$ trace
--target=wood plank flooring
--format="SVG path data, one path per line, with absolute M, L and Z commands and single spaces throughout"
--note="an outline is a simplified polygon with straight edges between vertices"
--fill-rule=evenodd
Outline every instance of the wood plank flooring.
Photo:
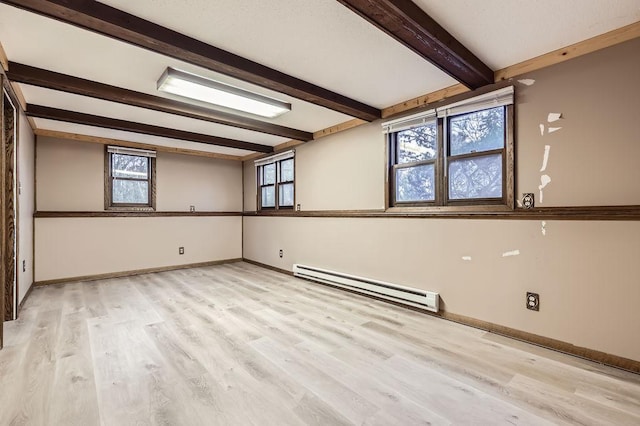
M 239 263 L 82 283 L 72 283 L 34 289 L 18 320 L 5 325 L 5 348 L 0 354 L 0 425 L 344 425 L 505 424 L 640 425 L 640 376 L 568 356 L 350 293 L 290 277 L 246 263 Z

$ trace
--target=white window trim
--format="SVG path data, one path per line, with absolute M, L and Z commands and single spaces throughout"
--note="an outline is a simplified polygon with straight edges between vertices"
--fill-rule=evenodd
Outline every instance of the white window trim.
M 126 147 L 114 146 L 109 145 L 107 148 L 107 152 L 115 154 L 127 155 L 143 157 L 156 158 L 156 151 L 150 150 L 131 148 Z
M 295 150 L 290 150 L 284 152 L 278 153 L 270 156 L 255 160 L 254 162 L 254 166 L 257 167 L 284 160 L 294 158 L 295 154 Z

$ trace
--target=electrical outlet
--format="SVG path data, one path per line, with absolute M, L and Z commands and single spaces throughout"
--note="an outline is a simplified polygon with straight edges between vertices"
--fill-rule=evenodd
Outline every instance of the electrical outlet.
M 522 202 L 522 207 L 526 209 L 530 209 L 534 208 L 535 204 L 534 194 L 532 193 L 523 193 Z
M 301 204 L 297 204 L 296 207 L 296 211 L 301 211 Z
M 279 251 L 279 257 L 282 258 L 283 258 L 283 251 L 281 248 Z
M 540 302 L 540 298 L 539 294 L 530 292 L 526 292 L 526 305 L 527 309 L 537 311 L 539 311 Z
M 26 260 L 23 260 L 22 263 L 22 272 L 26 272 Z
M 179 247 L 179 255 L 183 255 L 184 253 L 184 247 Z
M 190 207 L 190 212 L 195 212 L 195 207 L 196 206 L 192 205 Z

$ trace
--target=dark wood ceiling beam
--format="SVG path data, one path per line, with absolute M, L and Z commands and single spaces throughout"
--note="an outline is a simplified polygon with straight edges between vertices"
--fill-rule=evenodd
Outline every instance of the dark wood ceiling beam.
M 430 62 L 437 67 L 471 89 L 476 89 L 494 82 L 494 72 L 418 6 L 410 0 L 337 0 L 342 4 Z
M 151 95 L 76 77 L 63 74 L 13 62 L 9 62 L 8 78 L 13 82 L 17 82 L 115 102 L 211 122 L 302 141 L 309 141 L 313 139 L 313 133 L 286 127 L 226 112 L 213 110 L 167 98 Z
M 381 110 L 360 102 L 218 48 L 94 0 L 0 0 L 1 2 L 70 24 L 171 57 L 245 81 L 364 120 L 372 121 L 381 117 Z
M 270 153 L 274 151 L 273 147 L 254 143 L 174 129 L 106 117 L 93 115 L 38 105 L 27 104 L 27 109 L 26 113 L 28 117 L 47 119 L 85 125 L 112 129 L 188 141 L 196 142 L 226 147 L 265 153 Z

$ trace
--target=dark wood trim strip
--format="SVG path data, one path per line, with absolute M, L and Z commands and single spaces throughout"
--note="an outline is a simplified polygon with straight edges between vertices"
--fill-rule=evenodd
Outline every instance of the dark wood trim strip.
M 8 79 L 14 82 L 32 85 L 105 100 L 163 112 L 254 131 L 302 141 L 308 141 L 313 139 L 313 133 L 295 129 L 227 112 L 215 110 L 167 98 L 147 94 L 76 77 L 13 62 L 9 62 Z
M 334 210 L 312 211 L 245 211 L 242 216 L 307 217 L 344 218 L 405 218 L 409 219 L 432 218 L 471 219 L 522 220 L 610 220 L 633 221 L 640 220 L 640 205 L 630 205 L 628 206 L 593 206 L 571 207 L 550 207 L 530 209 L 531 210 L 519 208 L 512 210 L 504 208 L 500 209 L 489 206 L 484 210 L 482 206 L 456 207 L 410 208 L 392 208 L 386 211 L 382 210 L 358 210 L 348 211 Z
M 3 247 L 6 233 L 4 217 L 6 208 L 4 200 L 5 196 L 5 175 L 6 167 L 4 154 L 5 150 L 5 134 L 4 99 L 4 93 L 1 91 L 4 86 L 6 78 L 4 74 L 4 69 L 0 66 L 0 264 L 1 268 L 0 275 L 0 350 L 3 346 L 4 331 L 3 330 L 5 310 L 5 287 L 4 260 L 4 251 Z
M 444 311 L 437 313 L 430 312 L 423 309 L 356 291 L 315 281 L 299 278 L 321 285 L 327 286 L 394 305 L 465 325 L 469 326 L 514 339 L 578 357 L 636 373 L 640 373 L 640 361 L 630 359 L 587 348 L 576 346 L 569 343 L 500 325 Z M 243 261 L 266 269 L 292 276 L 293 272 L 244 258 Z
M 475 89 L 494 82 L 494 74 L 492 70 L 411 0 L 337 0 L 342 4 L 386 33 L 390 36 L 469 88 Z
M 111 210 L 109 211 L 38 211 L 34 213 L 34 218 L 68 218 L 81 217 L 85 218 L 90 217 L 215 217 L 242 216 L 243 212 L 205 211 L 198 212 L 164 211 L 160 212 L 156 211 L 123 211 Z
M 246 258 L 243 258 L 242 261 L 248 263 L 267 269 L 287 275 L 292 276 L 294 276 L 293 271 L 289 271 L 281 268 L 276 267 Z
M 640 373 L 640 361 L 630 359 L 592 349 L 576 346 L 572 344 L 558 340 L 519 330 L 485 321 L 472 318 L 457 314 L 446 312 L 441 312 L 438 314 L 432 314 L 444 319 L 462 324 L 511 338 L 564 353 L 636 373 Z
M 118 278 L 151 273 L 163 272 L 182 269 L 205 267 L 238 262 L 243 260 L 240 258 L 233 258 L 214 261 L 196 263 L 152 268 L 101 274 L 63 278 L 51 280 L 37 281 L 32 285 L 40 287 L 42 286 L 63 284 L 67 283 L 85 281 L 92 281 L 106 279 Z
M 32 283 L 27 291 L 27 292 L 22 300 L 19 304 L 18 311 L 18 318 L 24 305 L 31 294 L 35 286 L 34 283 Z
M 72 25 L 152 51 L 162 55 L 171 57 L 279 92 L 355 117 L 370 121 L 381 118 L 381 110 L 352 99 L 218 48 L 180 33 L 99 2 L 87 0 L 9 0 L 4 3 Z
M 30 117 L 48 119 L 86 125 L 125 131 L 175 139 L 202 143 L 239 149 L 266 153 L 270 153 L 274 150 L 272 146 L 264 145 L 243 141 L 187 131 L 140 123 L 100 116 L 93 115 L 43 106 L 28 104 L 26 114 Z

